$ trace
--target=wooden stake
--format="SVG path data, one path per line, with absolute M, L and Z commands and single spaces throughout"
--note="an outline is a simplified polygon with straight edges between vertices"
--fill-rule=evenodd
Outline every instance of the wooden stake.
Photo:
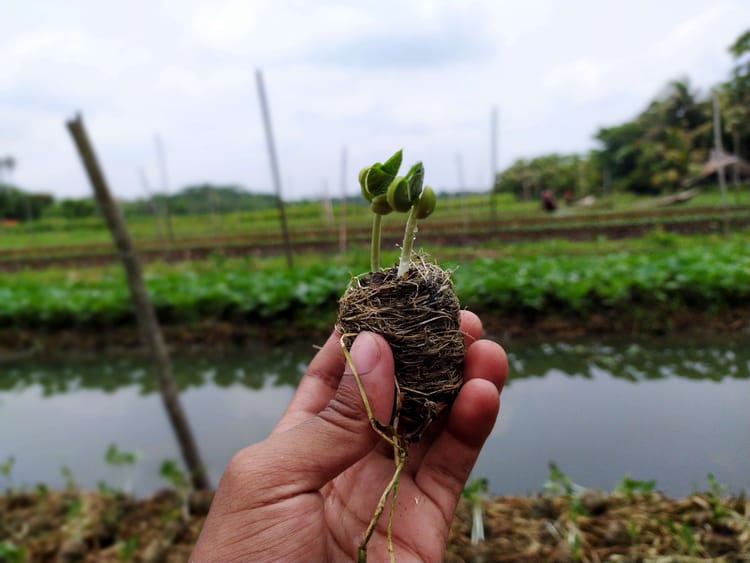
M 720 109 L 718 96 L 715 91 L 713 94 L 713 126 L 715 150 L 715 156 L 718 162 L 718 174 L 722 206 L 724 209 L 724 214 L 723 229 L 725 233 L 729 231 L 728 212 L 726 194 L 725 172 L 724 165 L 720 163 L 724 157 L 721 137 L 720 114 Z
M 497 107 L 493 107 L 491 114 L 490 156 L 491 177 L 490 182 L 490 219 L 494 224 L 497 218 L 496 199 L 495 187 L 496 183 L 497 165 L 497 131 L 498 111 Z
M 126 275 L 131 298 L 136 314 L 141 335 L 151 354 L 161 397 L 179 444 L 185 464 L 191 475 L 193 486 L 197 489 L 209 489 L 210 485 L 195 441 L 186 416 L 182 408 L 173 375 L 170 359 L 154 309 L 147 292 L 143 278 L 141 266 L 119 206 L 112 196 L 85 129 L 82 117 L 78 115 L 66 124 L 70 132 L 90 181 L 98 204 L 111 232 L 113 240 L 121 258 Z
M 139 178 L 146 194 L 149 204 L 149 208 L 153 216 L 156 235 L 160 240 L 164 240 L 164 236 L 162 230 L 160 220 L 160 215 L 157 203 L 150 188 L 145 172 L 143 168 L 138 169 Z
M 156 133 L 155 138 L 155 143 L 162 183 L 162 189 L 164 193 L 164 201 L 165 219 L 168 236 L 170 243 L 174 244 L 174 235 L 171 216 L 170 191 L 167 173 L 165 151 L 160 135 Z
M 286 251 L 287 266 L 293 269 L 293 256 L 290 237 L 288 229 L 281 187 L 281 182 L 269 110 L 265 90 L 262 73 L 259 68 L 256 72 L 256 80 L 264 125 L 273 181 L 276 195 L 280 218 L 281 229 Z
M 346 206 L 347 190 L 346 191 L 347 180 L 347 148 L 343 146 L 341 155 L 340 182 L 341 199 L 340 206 L 339 233 L 339 249 L 342 254 L 346 254 L 347 244 Z

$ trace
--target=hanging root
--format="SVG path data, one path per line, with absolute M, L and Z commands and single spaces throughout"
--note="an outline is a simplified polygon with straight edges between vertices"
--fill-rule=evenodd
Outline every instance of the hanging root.
M 391 505 L 387 527 L 388 531 L 387 536 L 387 547 L 391 563 L 395 563 L 395 558 L 392 537 L 392 526 L 397 492 L 401 472 L 405 466 L 407 458 L 406 449 L 399 446 L 397 455 L 398 460 L 392 477 L 382 494 L 370 522 L 357 551 L 357 563 L 366 563 L 367 559 L 367 545 L 374 531 L 378 521 L 384 509 L 389 494 L 393 493 L 391 500 Z
M 345 337 L 356 336 L 353 334 L 343 334 L 340 341 L 343 352 L 354 377 L 364 405 L 370 424 L 375 432 L 393 447 L 395 468 L 391 479 L 383 492 L 357 551 L 357 563 L 367 563 L 367 545 L 384 510 L 389 494 L 391 498 L 387 528 L 387 547 L 391 563 L 395 563 L 395 557 L 393 545 L 392 528 L 400 475 L 406 464 L 408 447 L 408 441 L 399 436 L 397 428 L 398 424 L 398 415 L 394 418 L 392 424 L 383 424 L 375 418 L 360 377 L 354 365 L 350 354 L 345 344 Z M 400 391 L 396 382 L 396 399 L 395 412 L 399 413 L 400 403 Z

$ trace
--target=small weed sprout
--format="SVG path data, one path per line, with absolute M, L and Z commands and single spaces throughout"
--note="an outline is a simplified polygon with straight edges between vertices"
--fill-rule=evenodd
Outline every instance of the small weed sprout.
M 118 560 L 125 562 L 129 562 L 135 559 L 136 554 L 139 543 L 139 537 L 137 533 L 126 540 L 121 540 L 116 543 Z
M 49 497 L 49 488 L 46 484 L 42 483 L 37 483 L 35 487 L 35 493 L 39 498 L 43 500 Z
M 27 560 L 27 554 L 26 549 L 8 540 L 0 541 L 0 561 L 7 563 L 25 563 Z
M 647 493 L 653 491 L 656 486 L 656 480 L 650 480 L 647 481 L 634 479 L 626 474 L 621 481 L 615 488 L 615 492 L 622 494 L 631 499 L 633 495 L 637 493 Z
M 586 489 L 574 483 L 559 467 L 554 461 L 550 461 L 548 465 L 549 472 L 547 481 L 543 484 L 543 489 L 546 494 L 561 495 L 568 499 L 568 521 L 562 523 L 562 527 L 567 531 L 566 540 L 571 559 L 579 562 L 583 557 L 584 541 L 582 533 L 578 526 L 579 518 L 590 514 L 583 504 L 581 495 Z
M 726 485 L 720 484 L 713 474 L 709 472 L 707 475 L 707 479 L 710 485 L 711 489 L 708 493 L 709 501 L 712 511 L 712 516 L 711 520 L 715 524 L 722 518 L 730 515 L 731 511 L 725 504 L 722 498 L 726 490 Z
M 680 552 L 691 557 L 694 557 L 698 555 L 698 546 L 693 529 L 689 524 L 683 522 L 678 526 L 671 520 L 667 520 L 667 526 L 676 542 Z
M 636 545 L 635 544 L 642 531 L 642 526 L 631 519 L 628 519 L 625 526 L 629 538 L 632 545 Z
M 482 501 L 488 490 L 488 482 L 486 478 L 480 477 L 468 483 L 464 488 L 461 495 L 468 501 L 472 511 L 471 545 L 476 545 L 485 540 Z
M 11 494 L 14 490 L 14 482 L 12 477 L 12 473 L 15 462 L 15 456 L 9 456 L 0 466 L 0 475 L 2 475 L 4 482 L 5 480 L 7 494 Z
M 143 456 L 138 452 L 130 452 L 121 450 L 113 443 L 108 446 L 104 456 L 104 461 L 109 465 L 120 469 L 124 473 L 122 486 L 122 490 L 127 493 L 132 491 L 134 475 L 133 474 L 133 467 Z
M 557 465 L 553 460 L 548 463 L 548 478 L 543 487 L 544 493 L 555 495 L 568 495 L 572 496 L 574 492 L 574 485 L 570 479 Z
M 66 491 L 71 492 L 76 491 L 78 487 L 71 470 L 67 465 L 63 465 L 60 470 L 62 476 L 65 483 L 65 487 Z
M 171 459 L 168 459 L 163 461 L 160 467 L 159 473 L 161 477 L 171 484 L 177 494 L 180 503 L 179 510 L 180 517 L 186 522 L 189 518 L 189 500 L 192 489 L 190 481 L 185 472 L 181 470 L 177 462 Z

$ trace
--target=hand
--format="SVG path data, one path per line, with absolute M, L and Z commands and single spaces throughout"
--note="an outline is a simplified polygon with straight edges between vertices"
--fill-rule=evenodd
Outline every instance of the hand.
M 339 334 L 334 333 L 313 359 L 282 419 L 267 439 L 238 452 L 227 466 L 190 561 L 353 561 L 356 557 L 357 549 L 379 499 L 394 471 L 393 449 L 371 429 L 355 380 L 346 364 L 339 342 Z M 481 339 L 482 327 L 479 317 L 463 310 L 461 327 L 466 335 L 465 382 L 449 413 L 433 423 L 419 442 L 410 446 L 408 462 L 401 476 L 393 525 L 393 539 L 396 561 L 442 561 L 447 539 L 457 501 L 483 444 L 494 425 L 499 408 L 499 397 L 507 372 L 507 358 L 499 344 Z M 362 381 L 376 419 L 388 423 L 393 402 L 393 356 L 384 338 L 371 333 L 358 334 L 350 352 Z M 387 561 L 386 511 L 368 545 L 370 561 Z

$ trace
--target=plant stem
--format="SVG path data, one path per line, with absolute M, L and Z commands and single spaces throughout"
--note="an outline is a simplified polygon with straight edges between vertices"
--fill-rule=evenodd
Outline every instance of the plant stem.
M 413 245 L 417 229 L 416 206 L 414 206 L 410 209 L 405 229 L 405 233 L 402 245 L 399 263 L 398 276 L 400 277 L 408 272 L 411 262 L 411 257 Z
M 380 270 L 381 231 L 381 226 L 382 216 L 376 213 L 373 217 L 371 240 L 371 271 L 376 272 Z

